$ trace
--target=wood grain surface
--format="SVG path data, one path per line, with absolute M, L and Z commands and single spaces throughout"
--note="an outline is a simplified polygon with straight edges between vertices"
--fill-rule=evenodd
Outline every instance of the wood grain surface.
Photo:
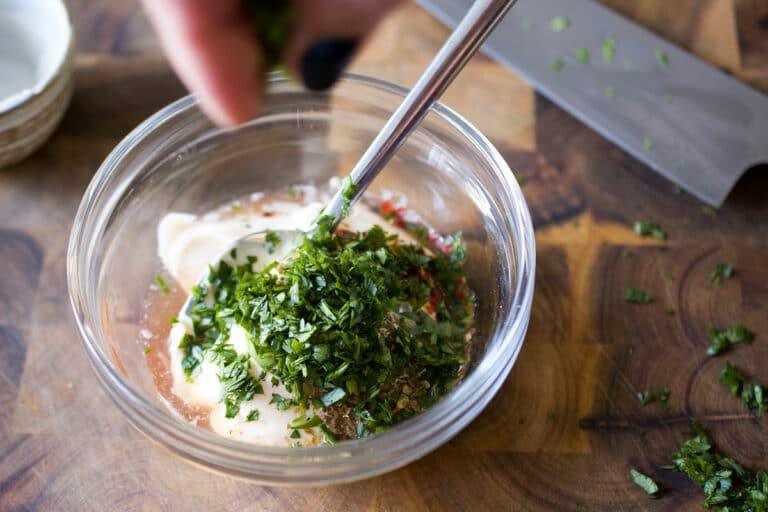
M 768 176 L 765 168 L 748 172 L 716 216 L 705 214 L 700 203 L 672 186 L 532 90 L 524 81 L 486 58 L 477 57 L 446 94 L 445 101 L 491 137 L 515 171 L 527 179 L 524 189 L 538 233 L 537 285 L 530 328 L 523 350 L 505 385 L 484 413 L 456 438 L 423 459 L 393 473 L 354 484 L 315 489 L 274 489 L 216 476 L 175 458 L 134 431 L 101 389 L 80 346 L 66 295 L 65 262 L 67 236 L 81 195 L 103 158 L 139 121 L 185 93 L 160 54 L 136 0 L 67 0 L 77 32 L 78 51 L 74 100 L 58 132 L 35 156 L 0 174 L 0 510 L 346 510 L 699 511 L 702 493 L 682 475 L 657 469 L 680 444 L 688 418 L 700 418 L 721 450 L 752 468 L 768 468 L 767 420 L 745 410 L 716 379 L 725 358 L 706 358 L 707 327 L 744 323 L 758 335 L 752 345 L 735 347 L 727 356 L 754 379 L 768 385 Z M 760 0 L 604 0 L 607 4 L 764 92 L 768 92 L 768 2 Z M 448 32 L 418 7 L 407 3 L 386 20 L 352 64 L 352 70 L 411 85 Z M 658 479 L 665 491 L 661 500 L 649 500 L 627 475 L 632 466 Z M 670 237 L 665 243 L 637 237 L 630 226 L 638 219 L 660 222 Z M 636 391 L 671 389 L 670 410 L 638 404 Z M 652 291 L 655 302 L 642 306 L 626 304 L 621 298 L 627 285 Z M 736 275 L 717 286 L 708 279 L 718 260 L 732 264 Z M 663 314 L 667 307 L 677 310 L 675 317 Z

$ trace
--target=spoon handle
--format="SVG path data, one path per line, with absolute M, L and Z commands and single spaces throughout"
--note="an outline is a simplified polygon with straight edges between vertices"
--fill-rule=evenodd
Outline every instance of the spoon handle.
M 351 199 L 354 204 L 430 109 L 482 44 L 516 0 L 476 0 L 405 98 L 359 160 L 350 174 L 357 191 Z M 342 208 L 344 201 L 343 189 L 339 189 L 333 197 L 325 210 L 326 214 L 334 215 L 336 226 L 342 219 Z

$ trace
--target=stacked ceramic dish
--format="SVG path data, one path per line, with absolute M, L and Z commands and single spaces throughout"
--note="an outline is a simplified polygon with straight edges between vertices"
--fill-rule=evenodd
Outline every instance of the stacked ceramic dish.
M 74 65 L 73 33 L 66 9 L 61 0 L 0 0 L 0 167 L 8 166 L 25 158 L 42 145 L 51 135 L 60 121 L 69 103 L 73 89 L 72 80 Z

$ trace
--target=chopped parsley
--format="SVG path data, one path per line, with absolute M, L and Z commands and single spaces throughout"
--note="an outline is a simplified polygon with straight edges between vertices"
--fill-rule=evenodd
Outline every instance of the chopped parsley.
M 578 61 L 584 64 L 586 64 L 590 62 L 590 56 L 589 52 L 586 48 L 582 47 L 576 50 L 576 57 Z
M 614 56 L 616 44 L 616 38 L 612 36 L 607 36 L 603 41 L 601 45 L 603 60 L 608 64 L 612 63 Z
M 265 237 L 265 242 L 267 243 L 268 253 L 273 254 L 278 246 L 281 242 L 280 237 L 276 233 L 272 232 L 268 232 Z
M 570 19 L 566 16 L 557 16 L 551 20 L 550 25 L 552 31 L 558 33 L 562 32 L 567 29 L 570 25 Z
M 653 141 L 649 138 L 645 137 L 643 141 L 643 145 L 644 149 L 648 150 L 652 149 L 653 145 Z
M 659 240 L 666 240 L 667 236 L 665 232 L 657 224 L 650 222 L 636 221 L 634 224 L 634 232 L 642 236 L 650 236 Z
M 731 344 L 742 343 L 749 343 L 754 339 L 754 334 L 748 329 L 741 324 L 738 324 L 722 331 L 710 327 L 708 330 L 708 335 L 711 341 L 711 345 L 707 350 L 706 354 L 712 356 L 724 352 Z
M 252 409 L 246 416 L 245 422 L 250 422 L 257 421 L 259 418 L 260 413 L 258 409 Z
M 668 64 L 668 57 L 666 53 L 662 50 L 656 50 L 655 54 L 656 56 L 657 62 L 661 65 L 666 67 Z
M 657 401 L 661 404 L 665 411 L 669 411 L 668 402 L 670 394 L 669 390 L 663 389 L 655 393 L 654 392 L 646 391 L 638 392 L 636 395 L 638 399 L 642 406 L 645 406 Z
M 203 359 L 217 365 L 227 417 L 238 415 L 240 404 L 263 392 L 261 381 L 267 374 L 252 375 L 251 360 L 272 377 L 274 385 L 282 384 L 291 396 L 273 394 L 269 402 L 279 410 L 315 408 L 319 415 L 291 425 L 294 429 L 320 426 L 327 440 L 337 437 L 323 422 L 321 411 L 339 408 L 357 423 L 357 437 L 364 437 L 407 419 L 430 406 L 451 390 L 466 359 L 466 340 L 471 332 L 474 299 L 468 289 L 462 268 L 466 254 L 460 235 L 441 239 L 441 251 L 407 243 L 376 225 L 364 232 L 332 231 L 333 217 L 323 216 L 316 231 L 301 238 L 291 258 L 271 264 L 255 273 L 251 264 L 231 265 L 222 261 L 209 274 L 208 283 L 194 288 L 191 310 L 192 333 L 185 335 L 179 346 L 184 351 L 183 367 L 188 378 L 197 376 Z M 248 354 L 239 355 L 226 341 L 233 323 L 242 327 L 248 335 Z M 348 181 L 343 193 L 350 199 L 356 189 Z M 213 302 L 206 302 L 206 297 L 213 295 Z
M 625 292 L 624 299 L 627 303 L 646 304 L 650 303 L 653 299 L 652 295 L 638 288 L 628 287 Z
M 143 349 L 143 353 L 146 355 L 150 354 L 151 352 L 151 347 L 146 347 Z
M 732 266 L 724 263 L 718 262 L 716 265 L 715 269 L 710 275 L 710 279 L 712 283 L 719 284 L 723 278 L 729 278 L 733 275 L 733 270 Z
M 521 187 L 525 185 L 527 182 L 528 181 L 526 177 L 522 175 L 518 175 L 517 177 L 517 181 L 518 183 Z
M 749 409 L 757 409 L 758 415 L 762 415 L 762 412 L 768 410 L 768 387 L 756 383 L 748 384 L 740 369 L 727 361 L 721 371 L 719 381 L 723 384 L 729 387 L 733 396 L 741 398 L 745 406 Z
M 554 73 L 559 73 L 563 68 L 565 64 L 565 62 L 561 57 L 557 57 L 553 62 L 551 66 L 551 71 Z
M 658 498 L 659 488 L 658 484 L 650 477 L 638 471 L 631 467 L 630 471 L 630 475 L 634 483 L 636 484 L 646 492 L 650 498 Z
M 704 214 L 712 216 L 717 216 L 718 212 L 714 207 L 707 205 L 702 205 L 702 210 Z
M 294 15 L 294 9 L 291 2 L 275 1 L 247 0 L 245 5 L 251 20 L 254 31 L 260 42 L 264 57 L 264 73 L 271 71 L 279 66 L 282 55 L 289 41 Z
M 658 392 L 658 398 L 660 403 L 665 411 L 669 411 L 669 409 L 668 400 L 670 395 L 670 391 L 666 389 L 663 389 Z
M 676 310 L 672 308 L 666 308 L 665 311 L 666 316 L 670 317 L 675 316 L 676 312 Z
M 661 468 L 677 471 L 685 474 L 704 491 L 705 499 L 703 505 L 706 509 L 718 505 L 723 511 L 740 512 L 765 512 L 768 508 L 768 474 L 764 471 L 753 472 L 738 464 L 734 459 L 722 456 L 713 450 L 713 444 L 699 423 L 693 420 L 689 433 L 691 437 L 682 443 L 678 452 L 672 455 L 672 463 Z
M 158 274 L 155 278 L 155 280 L 163 294 L 167 295 L 170 293 L 170 289 L 163 278 Z
M 287 190 L 287 194 L 292 197 L 295 197 L 297 194 L 297 190 L 294 186 L 290 186 Z
M 608 97 L 613 97 L 615 94 L 615 88 L 613 87 L 606 87 L 604 91 L 605 96 Z

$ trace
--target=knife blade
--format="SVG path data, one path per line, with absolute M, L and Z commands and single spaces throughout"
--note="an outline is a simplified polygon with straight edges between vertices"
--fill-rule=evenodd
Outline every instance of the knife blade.
M 768 162 L 768 97 L 732 78 L 651 32 L 592 0 L 519 0 L 480 50 L 520 75 L 550 99 L 640 161 L 708 204 L 719 207 L 744 172 L 753 165 Z M 450 27 L 454 27 L 473 0 L 416 0 L 431 14 Z M 567 28 L 555 33 L 550 27 L 552 19 L 562 16 L 568 17 Z M 610 45 L 610 38 L 614 38 L 613 57 L 609 63 L 603 56 L 603 45 Z M 586 48 L 590 55 L 589 63 L 580 62 L 577 48 Z M 563 68 L 554 73 L 552 64 L 559 61 Z

